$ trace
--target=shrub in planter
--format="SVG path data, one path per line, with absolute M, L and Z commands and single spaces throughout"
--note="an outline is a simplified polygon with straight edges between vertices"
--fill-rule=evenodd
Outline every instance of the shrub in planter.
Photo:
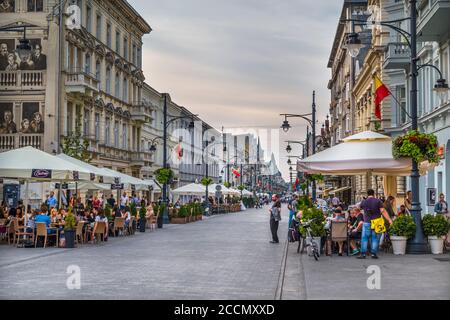
M 230 188 L 231 187 L 231 183 L 227 182 L 223 182 L 225 183 L 223 184 L 226 188 Z
M 419 163 L 426 160 L 432 163 L 439 163 L 438 148 L 438 141 L 436 136 L 432 134 L 421 133 L 415 130 L 413 130 L 402 136 L 399 137 L 393 141 L 393 154 L 395 158 L 399 158 L 406 157 L 411 158 Z
M 416 225 L 412 216 L 402 215 L 394 220 L 392 226 L 391 224 L 389 232 L 393 250 L 395 255 L 404 255 L 406 252 L 406 248 L 407 240 L 413 237 L 415 233 L 416 229 Z
M 65 240 L 65 244 L 66 248 L 74 248 L 75 246 L 75 238 L 76 220 L 75 216 L 73 214 L 71 209 L 69 209 L 69 213 L 66 215 L 65 219 L 64 232 Z
M 178 210 L 177 215 L 172 218 L 172 223 L 175 224 L 185 224 L 187 221 L 187 219 L 186 219 L 188 215 L 189 214 L 187 209 L 186 206 L 180 206 L 182 207 Z
M 446 218 L 442 215 L 426 215 L 423 219 L 423 227 L 425 235 L 427 236 L 430 244 L 431 250 L 433 254 L 442 254 L 443 250 L 445 237 L 449 232 L 450 226 Z

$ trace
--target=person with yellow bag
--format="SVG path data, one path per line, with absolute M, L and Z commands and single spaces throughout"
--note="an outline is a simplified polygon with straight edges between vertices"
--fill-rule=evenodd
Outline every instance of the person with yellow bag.
M 365 259 L 368 246 L 369 238 L 371 239 L 371 257 L 374 259 L 378 259 L 377 253 L 381 236 L 386 230 L 385 219 L 390 224 L 392 224 L 392 220 L 388 213 L 385 209 L 382 201 L 375 198 L 375 191 L 371 189 L 368 192 L 368 198 L 360 203 L 360 207 L 363 211 L 364 222 L 362 231 L 361 246 L 361 254 L 357 259 Z M 384 220 L 382 216 L 384 216 Z

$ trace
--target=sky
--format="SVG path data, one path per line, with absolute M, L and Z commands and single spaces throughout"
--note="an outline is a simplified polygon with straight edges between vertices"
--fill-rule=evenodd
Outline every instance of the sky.
M 327 85 L 331 75 L 327 65 L 343 1 L 338 0 L 182 0 L 128 0 L 147 21 L 154 31 L 144 37 L 143 68 L 147 83 L 160 92 L 168 92 L 174 102 L 187 108 L 216 129 L 236 132 L 242 129 L 252 128 L 273 139 L 263 139 L 267 158 L 273 151 L 285 179 L 289 180 L 285 140 L 305 140 L 307 123 L 299 119 L 291 119 L 292 130 L 286 135 L 279 129 L 283 120 L 279 113 L 311 113 L 312 90 L 317 91 L 318 133 L 329 110 L 330 96 Z M 294 145 L 292 155 L 301 155 L 300 145 Z M 276 143 L 268 142 L 274 139 Z

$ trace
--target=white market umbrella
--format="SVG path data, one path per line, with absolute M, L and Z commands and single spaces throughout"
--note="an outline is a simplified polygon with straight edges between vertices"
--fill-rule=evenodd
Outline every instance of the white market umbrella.
M 126 189 L 131 189 L 132 184 L 135 187 L 136 191 L 148 191 L 150 187 L 154 187 L 156 184 L 151 180 L 143 180 L 120 172 L 105 168 L 102 168 L 103 170 L 111 175 L 112 175 L 116 176 L 120 178 L 120 183 L 124 184 Z
M 367 131 L 347 138 L 340 144 L 325 150 L 298 162 L 297 167 L 298 171 L 313 174 L 321 173 L 327 175 L 358 175 L 370 172 L 375 175 L 386 175 L 407 176 L 411 174 L 411 170 L 412 164 L 411 159 L 394 159 L 392 152 L 392 139 L 388 136 L 382 135 L 378 133 Z
M 65 154 L 60 154 L 56 156 L 56 157 L 70 162 L 74 164 L 84 168 L 92 173 L 96 175 L 96 181 L 98 181 L 97 177 L 103 177 L 103 183 L 106 184 L 110 184 L 114 183 L 114 179 L 120 176 L 111 172 L 107 171 L 103 168 L 99 168 L 90 164 L 69 156 Z
M 215 194 L 216 190 L 216 187 L 219 185 L 221 188 L 221 193 L 224 195 L 231 195 L 235 194 L 235 190 L 234 192 L 233 190 L 228 188 L 223 185 L 219 184 L 213 184 L 209 186 L 209 193 L 211 193 Z
M 205 195 L 206 191 L 206 187 L 200 184 L 192 183 L 190 184 L 189 184 L 173 190 L 171 190 L 171 193 L 177 195 L 182 195 L 201 196 Z
M 90 171 L 84 168 L 70 162 L 47 153 L 32 147 L 24 147 L 26 148 L 17 149 L 2 153 L 0 153 L 0 177 L 7 178 L 44 181 L 74 181 L 74 173 L 77 172 L 79 180 L 86 181 L 90 181 Z

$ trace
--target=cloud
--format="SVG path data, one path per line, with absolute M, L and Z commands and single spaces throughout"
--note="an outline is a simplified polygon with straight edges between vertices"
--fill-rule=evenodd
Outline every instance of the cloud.
M 174 0 L 130 0 L 130 2 L 152 26 L 154 32 L 144 37 L 144 70 L 148 83 L 159 91 L 169 92 L 175 102 L 188 108 L 215 128 L 264 125 L 278 128 L 281 123 L 280 113 L 310 113 L 312 91 L 317 90 L 319 120 L 323 120 L 328 111 L 330 96 L 327 88 L 330 72 L 326 67 L 343 1 L 315 0 L 229 0 L 225 1 L 195 0 L 184 1 Z M 295 126 L 289 135 L 303 140 L 306 134 L 306 125 L 292 120 Z M 282 165 L 284 176 L 289 177 L 288 166 Z M 280 157 L 286 153 L 281 149 Z

